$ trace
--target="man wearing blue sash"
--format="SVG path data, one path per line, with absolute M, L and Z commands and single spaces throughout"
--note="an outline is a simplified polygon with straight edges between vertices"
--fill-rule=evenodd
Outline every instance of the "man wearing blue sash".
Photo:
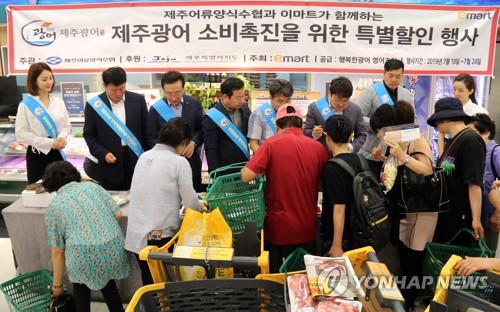
M 150 109 L 148 113 L 147 138 L 149 144 L 152 148 L 156 144 L 159 131 L 166 123 L 170 119 L 174 117 L 180 117 L 186 120 L 190 126 L 192 131 L 191 141 L 182 154 L 189 161 L 192 172 L 193 187 L 198 192 L 202 192 L 201 175 L 201 167 L 200 148 L 203 143 L 203 139 L 201 131 L 201 124 L 203 116 L 203 108 L 200 101 L 193 97 L 184 94 L 184 89 L 185 79 L 181 72 L 175 71 L 169 71 L 162 76 L 161 83 L 165 97 L 156 102 Z
M 103 85 L 106 91 L 97 96 L 88 100 L 85 107 L 84 137 L 90 152 L 98 161 L 103 187 L 109 190 L 129 190 L 134 169 L 141 152 L 150 149 L 146 139 L 147 115 L 147 106 L 144 96 L 133 92 L 126 91 L 126 83 L 127 79 L 125 71 L 120 67 L 112 67 L 102 72 Z
M 395 59 L 390 59 L 385 62 L 384 67 L 383 81 L 379 82 L 367 87 L 361 92 L 356 100 L 356 104 L 361 108 L 366 123 L 369 123 L 371 116 L 380 105 L 385 104 L 393 105 L 399 100 L 403 100 L 408 102 L 414 106 L 414 100 L 409 90 L 399 86 L 403 80 L 404 70 L 404 64 L 401 60 Z M 365 143 L 359 151 L 367 159 L 371 169 L 377 177 L 382 167 L 382 163 L 374 159 L 371 154 L 373 149 L 379 146 L 381 141 L 371 129 L 369 129 L 367 139 Z
M 350 152 L 357 153 L 366 140 L 368 130 L 363 118 L 362 112 L 360 108 L 349 100 L 353 92 L 353 87 L 351 81 L 347 78 L 342 76 L 332 80 L 330 84 L 329 95 L 309 105 L 304 128 L 305 135 L 319 141 L 329 153 L 329 157 L 333 157 L 326 144 L 326 137 L 323 128 L 327 119 L 334 115 L 345 115 L 350 121 L 353 127 L 354 133 L 353 141 L 348 144 Z
M 276 113 L 279 107 L 287 103 L 291 103 L 291 98 L 293 94 L 293 86 L 289 81 L 282 79 L 274 79 L 269 86 L 270 101 L 265 103 L 261 106 L 253 111 L 249 118 L 248 132 L 249 144 L 254 154 L 262 143 L 270 137 L 276 134 L 276 124 L 275 126 Z
M 202 129 L 209 172 L 221 167 L 240 162 L 248 161 L 249 157 L 249 150 L 247 138 L 248 122 L 251 113 L 246 102 L 244 83 L 241 79 L 234 77 L 230 77 L 221 84 L 221 100 L 203 117 L 202 124 Z

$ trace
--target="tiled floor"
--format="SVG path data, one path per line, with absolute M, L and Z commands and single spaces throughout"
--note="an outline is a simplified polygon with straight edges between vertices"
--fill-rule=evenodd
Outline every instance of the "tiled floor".
M 10 239 L 6 238 L 0 238 L 0 284 L 9 280 L 16 276 L 16 272 L 14 268 L 14 263 L 12 255 L 12 250 L 11 246 Z M 91 312 L 104 312 L 109 311 L 104 303 L 96 302 L 91 302 Z M 9 311 L 9 307 L 6 300 L 4 295 L 0 291 L 0 311 Z

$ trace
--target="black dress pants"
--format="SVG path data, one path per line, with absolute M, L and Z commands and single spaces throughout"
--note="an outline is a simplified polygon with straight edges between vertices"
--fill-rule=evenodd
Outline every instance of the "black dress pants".
M 57 150 L 51 149 L 47 155 L 37 151 L 33 152 L 32 146 L 28 146 L 26 157 L 27 175 L 29 184 L 34 183 L 40 180 L 43 176 L 45 172 L 46 167 L 51 163 L 55 161 L 63 160 L 61 153 Z
M 193 187 L 194 188 L 196 192 L 203 192 L 201 174 L 202 165 L 200 156 L 198 154 L 199 149 L 197 147 L 190 158 L 186 158 L 188 161 L 190 165 L 192 171 L 192 175 Z
M 125 145 L 121 150 L 122 165 L 123 179 L 122 183 L 110 183 L 102 179 L 102 186 L 107 190 L 121 191 L 125 191 L 130 189 L 133 174 L 133 170 L 128 149 Z
M 134 253 L 135 256 L 138 262 L 141 273 L 142 283 L 143 281 L 143 286 L 153 284 L 154 282 L 147 261 L 144 261 L 139 259 L 139 255 Z M 169 237 L 167 238 L 163 238 L 160 240 L 148 240 L 148 246 L 154 246 L 161 247 L 168 243 L 168 242 L 173 238 Z M 174 250 L 173 249 L 168 251 L 171 252 Z
M 102 293 L 105 300 L 107 306 L 110 312 L 123 312 L 124 310 L 121 299 L 116 284 L 114 280 L 110 280 L 105 287 L 101 289 L 101 293 Z M 77 312 L 90 312 L 91 298 L 91 292 L 89 288 L 84 284 L 77 283 L 73 283 L 73 295 L 75 302 Z
M 100 173 L 99 165 L 90 159 L 86 157 L 84 161 L 84 170 L 87 175 L 92 179 L 102 184 L 101 174 Z

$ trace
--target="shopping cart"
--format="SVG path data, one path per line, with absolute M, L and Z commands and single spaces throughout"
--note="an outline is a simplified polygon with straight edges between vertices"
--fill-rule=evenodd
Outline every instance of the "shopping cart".
M 498 304 L 500 299 L 500 272 L 486 271 L 487 279 L 487 283 L 485 279 L 486 276 L 481 273 L 476 273 L 467 277 L 458 277 L 455 275 L 456 271 L 455 266 L 463 259 L 459 256 L 453 254 L 446 263 L 441 271 L 438 281 L 436 283 L 436 290 L 433 298 L 425 312 L 431 312 L 462 311 L 500 311 L 500 305 Z M 496 284 L 495 288 L 489 284 Z M 494 300 L 498 300 L 493 303 Z
M 242 182 L 239 170 L 244 167 L 245 163 L 237 163 L 224 167 L 218 168 L 210 173 L 210 180 L 207 189 L 207 193 L 204 199 L 208 204 L 211 209 L 219 208 L 221 213 L 230 227 L 233 233 L 238 233 L 244 231 L 246 221 L 256 221 L 258 229 L 262 229 L 264 220 L 265 210 L 265 206 L 263 194 L 264 184 L 264 179 L 260 176 L 248 183 Z
M 264 231 L 260 230 L 260 241 L 257 236 L 257 227 L 256 222 L 246 222 L 244 231 L 233 235 L 234 241 L 233 248 L 195 247 L 189 247 L 196 253 L 201 251 L 204 260 L 201 264 L 199 259 L 191 259 L 182 255 L 176 257 L 174 252 L 174 258 L 168 251 L 175 247 L 180 234 L 177 234 L 165 245 L 161 247 L 153 246 L 148 246 L 141 250 L 139 256 L 140 259 L 148 262 L 149 268 L 155 283 L 174 282 L 181 281 L 179 269 L 181 265 L 186 266 L 199 265 L 205 268 L 208 278 L 213 278 L 215 274 L 215 269 L 223 267 L 232 267 L 230 257 L 220 260 L 213 254 L 217 252 L 223 255 L 229 252 L 234 254 L 234 258 L 236 261 L 235 273 L 244 277 L 253 277 L 259 273 L 264 274 L 269 273 L 269 252 L 264 250 Z M 189 246 L 181 246 L 185 248 Z
M 272 312 L 277 311 L 281 312 L 286 311 L 283 285 L 274 281 L 259 280 L 247 278 L 240 279 L 236 278 L 233 279 L 222 279 L 202 280 L 154 284 L 142 287 L 136 292 L 127 307 L 126 312 L 130 312 L 185 311 L 268 311 Z M 153 308 L 145 308 L 147 303 L 153 303 Z
M 233 311 L 237 310 L 252 311 L 290 311 L 290 305 L 287 293 L 286 276 L 296 274 L 305 274 L 306 270 L 297 272 L 270 274 L 258 274 L 255 279 L 244 278 L 201 280 L 194 281 L 161 283 L 145 286 L 137 291 L 128 305 L 126 312 L 144 311 L 148 312 L 153 311 Z M 359 298 L 364 307 L 364 311 L 371 312 L 379 311 L 381 306 L 397 312 L 404 312 L 403 299 L 397 287 L 389 287 L 385 285 L 377 285 L 372 293 L 368 288 L 365 298 Z M 366 247 L 344 253 L 351 262 L 357 274 L 367 274 L 379 277 L 383 275 L 390 278 L 390 274 L 384 264 L 380 264 L 372 247 Z M 254 257 L 234 257 L 231 262 L 225 264 L 233 266 L 258 266 L 258 260 Z M 173 263 L 172 254 L 166 253 L 157 254 L 149 252 L 148 257 L 168 264 Z M 204 259 L 188 259 L 190 264 L 203 265 Z M 146 304 L 153 304 L 154 308 L 150 309 L 143 309 Z M 213 262 L 213 265 L 220 265 L 224 263 Z M 189 264 L 182 260 L 182 265 Z
M 256 268 L 262 273 L 268 273 L 269 269 L 268 252 L 263 250 L 263 232 L 261 232 L 260 251 L 260 256 L 232 256 L 234 248 L 204 247 L 190 247 L 191 251 L 187 257 L 185 252 L 179 253 L 178 248 L 183 249 L 187 246 L 175 246 L 173 253 L 166 252 L 176 243 L 177 235 L 167 244 L 159 249 L 155 246 L 149 246 L 141 251 L 140 258 L 148 262 L 155 284 L 142 287 L 135 293 L 127 308 L 126 312 L 139 311 L 232 311 L 236 310 L 251 311 L 263 310 L 268 311 L 285 311 L 284 294 L 283 284 L 271 281 L 258 280 L 251 278 L 235 278 L 213 279 L 215 275 L 215 269 L 233 267 L 236 273 L 240 269 L 252 270 Z M 179 267 L 193 265 L 203 266 L 207 272 L 208 280 L 181 281 Z M 248 224 L 245 232 L 240 235 L 245 242 L 249 237 L 243 238 L 246 233 L 253 233 L 254 238 L 256 227 L 255 222 Z
M 379 262 L 374 249 L 371 247 L 365 247 L 346 252 L 342 255 L 349 258 L 356 274 L 360 280 L 366 295 L 362 298 L 357 298 L 363 303 L 363 311 L 372 312 L 381 311 L 384 307 L 397 312 L 404 312 L 404 300 L 400 292 L 395 283 L 382 283 L 376 282 L 383 280 L 389 281 L 393 278 L 385 264 Z M 286 272 L 287 267 L 285 262 L 284 269 L 285 273 L 269 274 L 262 274 L 257 276 L 256 279 L 260 279 L 277 282 L 286 285 L 286 276 L 296 274 L 306 274 L 306 270 L 291 272 Z M 290 309 L 288 299 L 286 302 L 287 310 Z M 285 287 L 285 298 L 288 298 L 287 293 L 287 287 Z

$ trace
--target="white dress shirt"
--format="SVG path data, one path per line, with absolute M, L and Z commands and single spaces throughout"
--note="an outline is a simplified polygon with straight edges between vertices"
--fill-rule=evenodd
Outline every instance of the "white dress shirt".
M 125 108 L 124 104 L 125 100 L 124 96 L 118 103 L 114 103 L 108 96 L 109 102 L 110 100 L 112 110 L 119 120 L 123 122 L 124 125 L 126 125 L 126 115 Z M 121 144 L 122 146 L 126 146 L 126 144 L 122 139 Z
M 16 140 L 21 143 L 27 144 L 44 154 L 48 154 L 52 147 L 54 139 L 48 137 L 49 135 L 42 124 L 22 101 L 18 107 L 18 111 L 16 116 L 15 131 Z M 71 126 L 67 109 L 63 100 L 49 95 L 49 104 L 47 108 L 41 103 L 40 103 L 52 118 L 56 126 L 58 133 L 58 138 L 66 138 L 70 132 Z M 39 96 L 33 96 L 36 100 L 40 102 Z

